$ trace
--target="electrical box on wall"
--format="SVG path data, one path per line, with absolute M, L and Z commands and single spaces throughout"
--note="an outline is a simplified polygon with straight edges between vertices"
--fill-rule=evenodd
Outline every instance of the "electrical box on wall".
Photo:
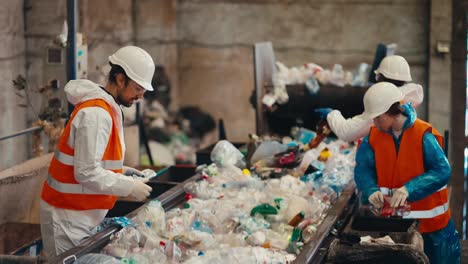
M 45 53 L 43 67 L 43 84 L 47 83 L 56 79 L 58 87 L 56 96 L 61 99 L 62 106 L 65 110 L 68 103 L 63 89 L 67 81 L 67 51 L 65 46 L 60 43 L 54 43 L 52 44 L 46 48 Z M 87 79 L 88 55 L 86 40 L 81 33 L 76 33 L 76 67 L 77 73 L 76 75 L 77 79 Z

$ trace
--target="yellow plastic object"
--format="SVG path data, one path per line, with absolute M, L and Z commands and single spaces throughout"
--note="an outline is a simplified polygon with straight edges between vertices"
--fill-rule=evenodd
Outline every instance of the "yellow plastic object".
M 245 168 L 245 169 L 242 170 L 242 172 L 244 176 L 251 176 L 251 174 L 250 170 Z
M 323 161 L 327 161 L 329 157 L 330 158 L 332 154 L 330 150 L 328 148 L 324 148 L 321 152 L 318 158 L 318 160 Z

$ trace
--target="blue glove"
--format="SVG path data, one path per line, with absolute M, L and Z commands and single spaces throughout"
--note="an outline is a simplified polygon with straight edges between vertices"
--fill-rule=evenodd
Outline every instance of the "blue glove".
M 331 108 L 318 108 L 314 110 L 315 112 L 319 114 L 319 118 L 322 119 L 326 119 L 327 115 L 334 109 Z

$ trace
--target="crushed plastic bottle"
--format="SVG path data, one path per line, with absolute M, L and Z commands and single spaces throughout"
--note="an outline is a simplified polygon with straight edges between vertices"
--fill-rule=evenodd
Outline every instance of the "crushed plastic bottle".
M 382 217 L 396 217 L 400 218 L 406 216 L 407 214 L 408 216 L 411 211 L 411 207 L 407 202 L 402 206 L 397 207 L 395 208 L 390 206 L 390 204 L 391 196 L 386 196 L 385 194 L 384 199 L 384 204 L 381 208 L 377 208 L 371 205 L 369 207 L 370 210 L 374 215 Z
M 204 222 L 198 219 L 197 219 L 193 221 L 191 225 L 191 229 L 194 230 L 202 232 L 207 232 L 205 233 L 213 234 L 213 230 Z
M 257 180 L 251 179 L 253 180 L 239 181 L 234 181 L 226 182 L 221 185 L 224 188 L 233 188 L 237 189 L 246 188 L 253 188 L 260 189 L 264 187 L 265 185 L 263 181 Z
M 345 73 L 343 69 L 343 66 L 339 64 L 335 64 L 332 69 L 330 83 L 331 83 L 338 86 L 343 87 L 345 83 Z
M 305 83 L 305 85 L 310 95 L 315 95 L 319 92 L 320 88 L 320 86 L 318 82 L 315 78 L 309 77 Z
M 317 125 L 317 135 L 305 146 L 305 150 L 312 149 L 318 147 L 323 140 L 331 133 L 331 130 L 326 120 L 321 120 Z
M 314 132 L 305 128 L 302 128 L 294 127 L 291 129 L 291 133 L 295 140 L 302 143 L 302 144 L 306 144 L 316 137 L 317 133 Z

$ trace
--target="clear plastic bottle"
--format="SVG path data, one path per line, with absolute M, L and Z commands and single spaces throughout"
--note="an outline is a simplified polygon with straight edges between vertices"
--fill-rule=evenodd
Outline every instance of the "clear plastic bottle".
M 264 182 L 257 180 L 249 180 L 245 181 L 234 181 L 226 182 L 221 185 L 224 188 L 233 188 L 237 189 L 246 188 L 255 188 L 259 189 L 264 187 L 265 186 Z
M 330 82 L 335 85 L 342 87 L 344 86 L 345 82 L 345 73 L 343 69 L 343 66 L 339 64 L 335 64 L 332 69 Z

